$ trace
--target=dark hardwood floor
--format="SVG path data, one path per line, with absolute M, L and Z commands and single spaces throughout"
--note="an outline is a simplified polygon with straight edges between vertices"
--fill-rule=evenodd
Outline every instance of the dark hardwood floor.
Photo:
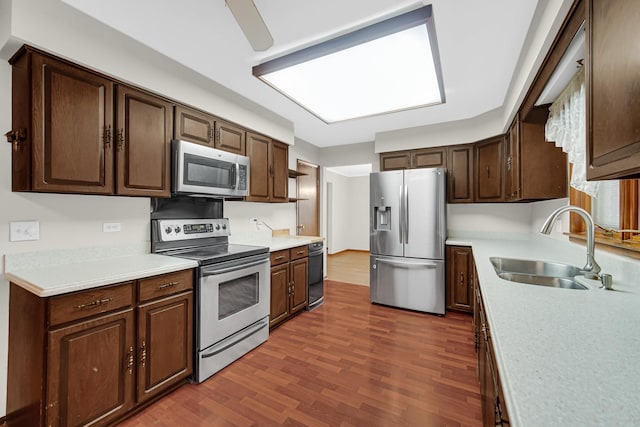
M 481 426 L 481 410 L 470 316 L 453 313 L 440 317 L 369 304 L 369 287 L 326 281 L 326 304 L 312 312 L 305 312 L 271 332 L 270 340 L 200 385 L 187 384 L 122 424 L 127 427 L 150 426 L 407 426 Z

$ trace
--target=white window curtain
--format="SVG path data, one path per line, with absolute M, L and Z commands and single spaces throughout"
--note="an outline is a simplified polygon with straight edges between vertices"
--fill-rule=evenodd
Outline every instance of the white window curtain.
M 598 195 L 598 182 L 587 182 L 586 177 L 586 110 L 585 87 L 585 72 L 582 66 L 566 87 L 549 108 L 550 113 L 545 129 L 545 136 L 548 141 L 553 141 L 557 147 L 561 147 L 563 151 L 567 153 L 569 162 L 573 164 L 573 168 L 570 185 L 575 188 L 593 197 Z

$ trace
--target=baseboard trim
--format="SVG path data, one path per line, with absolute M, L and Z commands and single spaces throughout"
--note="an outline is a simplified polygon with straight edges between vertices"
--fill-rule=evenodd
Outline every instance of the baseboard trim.
M 364 253 L 368 253 L 371 251 L 367 250 L 349 249 L 345 249 L 331 254 L 328 254 L 328 256 L 332 256 L 340 254 L 347 252 L 355 252 Z

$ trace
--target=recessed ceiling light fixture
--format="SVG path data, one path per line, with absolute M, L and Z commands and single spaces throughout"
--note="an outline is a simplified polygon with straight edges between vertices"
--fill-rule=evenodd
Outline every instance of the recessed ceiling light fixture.
M 432 7 L 428 5 L 420 8 L 304 49 L 283 56 L 253 67 L 253 74 L 325 122 L 330 123 L 445 103 L 445 98 Z

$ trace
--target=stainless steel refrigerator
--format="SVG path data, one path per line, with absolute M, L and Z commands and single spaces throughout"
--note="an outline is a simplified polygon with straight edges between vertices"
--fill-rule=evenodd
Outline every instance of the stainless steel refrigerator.
M 445 270 L 444 266 L 446 231 L 445 169 L 440 168 L 432 168 L 372 173 L 370 177 L 370 302 L 437 314 L 445 314 Z

